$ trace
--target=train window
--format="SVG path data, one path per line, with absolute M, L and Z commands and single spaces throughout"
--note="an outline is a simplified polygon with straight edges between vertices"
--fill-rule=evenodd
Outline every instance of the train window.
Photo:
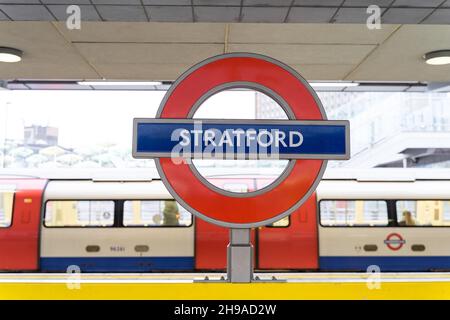
M 45 219 L 44 223 L 46 227 L 104 227 L 113 226 L 114 222 L 114 201 L 106 200 L 54 200 L 46 202 Z
M 267 226 L 268 227 L 280 228 L 287 227 L 290 225 L 290 216 L 287 216 Z
M 320 221 L 322 226 L 388 226 L 388 210 L 386 201 L 376 200 L 320 200 Z
M 397 220 L 399 226 L 450 226 L 450 200 L 403 200 L 399 201 L 396 201 Z
M 14 199 L 14 190 L 10 190 L 2 188 L 0 187 L 0 228 L 6 228 L 11 226 L 12 220 L 13 205 Z
M 155 227 L 159 226 L 184 227 L 191 226 L 192 222 L 192 215 L 182 207 L 174 200 L 129 200 L 124 202 L 124 207 L 123 226 L 144 226 Z

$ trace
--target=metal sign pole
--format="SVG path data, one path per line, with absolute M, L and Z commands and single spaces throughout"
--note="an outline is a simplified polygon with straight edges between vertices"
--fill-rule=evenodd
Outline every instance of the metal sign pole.
M 250 240 L 251 229 L 244 229 L 230 228 L 230 242 L 227 248 L 227 277 L 229 282 L 238 283 L 248 283 L 252 281 L 253 277 L 253 252 L 254 250 Z

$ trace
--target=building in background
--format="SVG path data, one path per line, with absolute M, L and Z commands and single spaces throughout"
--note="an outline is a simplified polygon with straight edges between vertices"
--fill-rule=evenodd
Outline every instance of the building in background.
M 24 145 L 32 147 L 35 146 L 43 146 L 41 145 L 49 146 L 53 146 L 58 145 L 58 128 L 54 127 L 37 125 L 33 125 L 29 126 L 24 126 Z
M 365 168 L 380 167 L 450 167 L 450 93 L 440 92 L 372 92 L 320 91 L 318 93 L 329 119 L 349 119 L 351 126 L 351 159 L 346 161 L 329 161 L 329 167 Z M 0 168 L 57 168 L 62 167 L 97 168 L 101 167 L 118 168 L 153 167 L 154 163 L 149 159 L 134 159 L 131 155 L 131 146 L 112 142 L 94 143 L 85 147 L 68 144 L 60 145 L 60 139 L 68 128 L 56 118 L 52 120 L 53 126 L 33 125 L 23 127 L 21 123 L 43 123 L 29 116 L 27 112 L 4 108 L 5 125 L 0 140 Z M 274 101 L 263 93 L 254 93 L 254 103 L 250 106 L 258 119 L 287 119 L 284 110 Z M 197 164 L 203 167 L 235 168 L 256 167 L 277 169 L 286 167 L 286 162 L 278 160 L 242 161 L 217 161 L 203 160 Z M 102 136 L 108 137 L 110 130 L 118 130 L 124 135 L 131 135 L 131 130 L 118 127 L 102 128 Z M 83 130 L 96 134 L 98 127 L 84 126 Z M 123 121 L 131 123 L 134 113 L 130 110 L 129 118 L 124 117 Z
M 351 139 L 351 159 L 347 161 L 330 161 L 330 165 L 336 167 L 362 168 L 381 167 L 450 167 L 450 93 L 424 92 L 317 92 L 327 113 L 329 119 L 350 119 Z M 259 118 L 281 118 L 286 116 L 283 110 L 270 98 L 263 94 L 257 93 L 256 102 L 256 113 Z

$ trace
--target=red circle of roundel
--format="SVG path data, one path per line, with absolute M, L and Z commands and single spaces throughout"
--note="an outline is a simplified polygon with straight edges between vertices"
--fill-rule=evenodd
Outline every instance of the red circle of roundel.
M 229 196 L 217 192 L 209 188 L 200 180 L 196 176 L 187 164 L 174 163 L 171 158 L 161 158 L 156 160 L 159 165 L 160 172 L 170 185 L 169 190 L 175 193 L 185 204 L 213 222 L 237 225 L 254 225 L 274 218 L 286 212 L 303 200 L 314 184 L 321 171 L 323 160 L 296 160 L 292 169 L 285 179 L 274 188 L 266 192 L 247 197 Z M 317 101 L 304 83 L 291 72 L 280 65 L 269 60 L 246 54 L 240 55 L 224 55 L 205 64 L 194 66 L 182 80 L 170 91 L 160 107 L 159 118 L 188 118 L 192 106 L 204 95 L 213 88 L 232 82 L 247 82 L 261 85 L 270 89 L 283 98 L 290 107 L 296 119 L 307 120 L 321 120 L 325 118 Z

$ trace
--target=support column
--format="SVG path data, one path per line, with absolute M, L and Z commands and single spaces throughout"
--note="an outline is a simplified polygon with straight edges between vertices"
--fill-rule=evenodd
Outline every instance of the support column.
M 253 246 L 250 240 L 251 229 L 230 229 L 230 242 L 227 248 L 227 269 L 228 281 L 239 283 L 248 283 L 252 281 L 253 277 Z

